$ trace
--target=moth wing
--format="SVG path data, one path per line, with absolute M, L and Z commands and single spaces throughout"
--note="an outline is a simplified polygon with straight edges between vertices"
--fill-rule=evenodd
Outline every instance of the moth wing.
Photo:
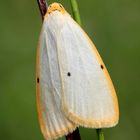
M 53 40 L 50 32 L 46 32 L 46 27 L 43 27 L 42 32 L 40 38 L 39 46 L 37 50 L 37 57 L 36 76 L 37 81 L 36 86 L 37 106 L 37 107 L 41 129 L 41 130 L 43 134 L 46 139 L 51 139 L 59 137 L 67 134 L 74 130 L 76 126 L 73 122 L 67 119 L 64 113 L 61 109 L 61 89 L 61 82 L 59 73 L 58 62 L 56 47 L 56 43 L 55 40 Z
M 77 124 L 84 125 L 82 126 L 89 127 L 97 128 L 104 127 L 110 127 L 116 125 L 118 121 L 119 112 L 118 111 L 118 104 L 116 94 L 112 82 L 105 66 L 99 54 L 94 45 L 78 24 L 74 22 L 70 16 L 65 16 L 67 22 L 66 22 L 64 26 L 60 32 L 59 39 L 58 52 L 60 72 L 62 81 L 62 87 L 63 91 L 62 96 L 62 107 L 67 117 L 72 121 Z

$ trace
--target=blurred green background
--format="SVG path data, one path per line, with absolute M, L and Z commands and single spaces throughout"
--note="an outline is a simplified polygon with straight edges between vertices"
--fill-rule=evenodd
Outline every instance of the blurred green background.
M 0 77 L 0 140 L 43 140 L 38 123 L 36 108 L 35 89 L 35 72 L 36 50 L 38 44 L 38 40 L 41 28 L 41 18 L 36 0 L 6 0 L 0 2 Z M 104 129 L 106 140 L 140 140 L 140 71 L 140 0 L 108 0 L 104 1 L 96 0 L 78 0 L 83 26 L 83 27 L 92 39 L 96 45 L 109 71 L 117 91 L 120 107 L 120 121 L 116 128 Z M 80 131 L 83 140 L 90 140 L 97 139 L 95 129 L 87 129 L 81 128 Z M 70 4 L 70 0 L 59 0 L 60 3 L 71 13 Z M 49 3 L 55 2 L 50 0 Z

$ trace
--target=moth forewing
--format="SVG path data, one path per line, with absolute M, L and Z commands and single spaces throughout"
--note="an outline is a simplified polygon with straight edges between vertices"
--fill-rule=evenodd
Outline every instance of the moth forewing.
M 77 124 L 83 125 L 86 127 L 100 128 L 105 127 L 109 127 L 113 126 L 117 124 L 119 118 L 118 103 L 115 90 L 107 70 L 95 46 L 84 31 L 81 28 L 70 16 L 66 16 L 67 25 L 62 30 L 60 35 L 62 38 L 61 47 L 63 43 L 63 47 L 58 48 L 58 53 L 60 52 L 59 58 L 60 62 L 60 69 L 63 88 L 63 92 L 62 96 L 63 100 L 63 108 L 68 118 Z M 71 77 L 66 76 L 66 72 L 71 72 Z M 64 56 L 65 54 L 65 60 Z

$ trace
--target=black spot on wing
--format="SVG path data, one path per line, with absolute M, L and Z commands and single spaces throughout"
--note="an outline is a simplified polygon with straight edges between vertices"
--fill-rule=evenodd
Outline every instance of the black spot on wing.
M 37 83 L 39 83 L 39 76 L 37 79 Z
M 69 73 L 68 71 L 67 76 L 69 76 L 70 78 L 71 74 L 70 71 Z
M 104 69 L 104 67 L 101 63 L 101 67 L 100 65 L 101 69 Z

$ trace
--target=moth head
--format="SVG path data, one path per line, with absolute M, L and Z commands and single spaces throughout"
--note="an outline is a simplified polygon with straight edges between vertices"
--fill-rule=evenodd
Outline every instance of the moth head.
M 48 9 L 47 14 L 50 14 L 55 11 L 61 12 L 63 15 L 65 12 L 65 10 L 63 6 L 59 3 L 51 3 L 53 4 L 49 5 Z

